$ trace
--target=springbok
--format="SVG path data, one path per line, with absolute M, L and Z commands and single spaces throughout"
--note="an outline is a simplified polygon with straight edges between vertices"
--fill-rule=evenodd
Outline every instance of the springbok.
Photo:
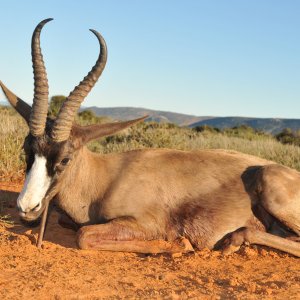
M 233 253 L 244 243 L 264 245 L 275 248 L 300 257 L 300 246 L 297 241 L 300 235 L 300 172 L 260 158 L 232 151 L 218 150 L 201 150 L 189 152 L 163 149 L 136 150 L 118 154 L 101 155 L 90 152 L 85 146 L 90 140 L 113 134 L 143 120 L 144 118 L 123 122 L 85 126 L 74 125 L 74 117 L 81 104 L 100 76 L 106 64 L 107 52 L 105 41 L 97 31 L 91 30 L 99 40 L 101 51 L 96 63 L 88 74 L 70 94 L 62 106 L 56 119 L 47 118 L 48 106 L 48 82 L 40 46 L 40 34 L 44 25 L 52 19 L 47 19 L 37 24 L 32 37 L 32 55 L 34 78 L 34 97 L 32 107 L 15 95 L 0 82 L 2 89 L 10 103 L 26 121 L 29 126 L 30 131 L 24 142 L 27 166 L 24 186 L 17 200 L 17 204 L 21 218 L 26 221 L 37 220 L 45 209 L 47 200 L 52 199 L 80 228 L 78 232 L 78 246 L 83 249 L 91 249 L 138 252 L 142 253 L 185 252 L 206 247 L 213 249 L 222 246 L 224 253 Z

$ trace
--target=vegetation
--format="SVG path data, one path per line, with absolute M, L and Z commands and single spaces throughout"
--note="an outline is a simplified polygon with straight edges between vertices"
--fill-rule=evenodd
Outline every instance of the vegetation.
M 56 95 L 58 96 L 53 96 L 50 101 L 49 110 L 49 116 L 53 118 L 56 117 L 62 104 L 66 99 L 66 97 L 62 95 Z
M 198 126 L 194 128 L 193 129 L 198 132 L 221 133 L 226 135 L 230 137 L 237 137 L 246 139 L 251 141 L 252 140 L 256 140 L 273 137 L 271 135 L 263 131 L 255 129 L 249 126 L 245 125 L 235 126 L 231 128 L 220 129 L 218 128 L 207 125 L 201 125 L 203 126 Z
M 6 107 L 0 107 L 0 172 L 0 181 L 14 181 L 19 180 L 23 178 L 24 162 L 24 156 L 22 150 L 24 139 L 28 132 L 28 128 L 25 122 L 12 108 Z
M 160 124 L 152 122 L 135 125 L 119 134 L 91 142 L 88 146 L 91 150 L 101 153 L 106 153 L 126 151 L 139 148 L 174 148 L 184 150 L 189 150 L 215 148 L 230 149 L 257 156 L 300 170 L 300 133 L 286 130 L 274 137 L 265 133 L 244 125 L 222 130 L 208 126 L 201 126 L 191 129 L 177 126 L 173 124 Z M 23 120 L 13 109 L 6 107 L 0 107 L 0 181 L 21 181 L 24 177 L 25 162 L 22 147 L 24 139 L 28 131 L 27 126 Z M 77 115 L 76 122 L 85 125 L 93 123 L 100 123 L 109 121 L 108 117 L 99 117 L 90 111 L 82 111 Z M 59 106 L 64 99 L 63 95 L 51 98 L 50 111 L 51 117 L 57 114 Z
M 110 119 L 107 117 L 100 117 L 96 115 L 93 111 L 89 110 L 86 110 L 79 112 L 77 117 L 76 119 L 77 123 L 81 124 L 82 125 L 86 125 L 91 124 L 108 122 Z M 49 117 L 54 118 L 56 117 L 62 104 L 66 99 L 66 97 L 61 95 L 56 95 L 58 96 L 54 96 L 50 99 L 49 112 Z
M 105 123 L 111 121 L 110 118 L 106 117 L 97 116 L 93 111 L 89 110 L 85 110 L 80 112 L 79 111 L 77 118 L 76 117 L 76 122 L 84 126 L 84 125 L 100 123 Z
M 290 128 L 286 128 L 281 132 L 279 133 L 275 136 L 277 140 L 284 144 L 291 144 L 295 145 L 300 146 L 300 130 L 294 131 L 293 132 Z
M 174 148 L 184 150 L 211 148 L 216 148 L 231 149 L 258 156 L 275 161 L 300 170 L 300 152 L 299 148 L 293 145 L 284 145 L 268 134 L 255 130 L 252 128 L 244 125 L 227 129 L 221 130 L 207 126 L 202 126 L 192 129 L 179 127 L 173 124 L 141 123 L 117 135 L 108 137 L 92 142 L 88 145 L 91 150 L 102 153 L 119 152 L 139 148 Z M 21 180 L 24 175 L 24 155 L 22 151 L 23 140 L 28 131 L 26 124 L 13 109 L 6 107 L 0 107 L 1 120 L 0 127 L 0 181 L 12 181 Z M 110 121 L 105 117 L 97 117 L 92 111 L 83 111 L 79 113 L 76 121 L 82 125 Z M 62 102 L 64 96 L 57 96 L 52 98 L 50 106 L 51 110 L 51 116 L 57 114 L 58 110 L 57 106 Z M 280 135 L 281 138 L 289 135 L 291 131 L 284 131 L 285 135 Z M 279 135 L 275 137 L 279 139 Z

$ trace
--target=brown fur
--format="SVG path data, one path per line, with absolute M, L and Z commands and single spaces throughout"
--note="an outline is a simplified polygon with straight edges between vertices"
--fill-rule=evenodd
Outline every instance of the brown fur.
M 91 153 L 84 146 L 77 153 L 72 164 L 65 171 L 60 180 L 61 186 L 57 196 L 57 202 L 75 222 L 85 225 L 106 223 L 111 221 L 129 217 L 136 223 L 147 240 L 160 239 L 172 241 L 184 236 L 197 248 L 207 247 L 212 249 L 227 235 L 241 228 L 252 228 L 256 230 L 268 230 L 263 218 L 275 219 L 269 213 L 273 214 L 267 204 L 272 197 L 281 194 L 278 190 L 278 180 L 284 175 L 282 194 L 289 186 L 291 181 L 297 180 L 299 173 L 295 171 L 262 159 L 232 151 L 218 150 L 204 150 L 189 152 L 162 149 L 150 150 L 138 150 L 120 154 L 100 155 Z M 256 206 L 265 208 L 264 218 L 255 215 Z M 270 184 L 275 184 L 273 180 L 277 180 L 277 191 L 270 191 Z M 116 235 L 117 239 L 122 240 L 123 234 Z M 102 235 L 104 241 L 108 236 Z M 285 223 L 284 217 L 279 220 Z M 265 196 L 262 190 L 269 194 Z M 298 198 L 291 201 L 296 203 Z M 140 239 L 138 233 L 135 238 Z
M 134 251 L 154 253 L 161 246 L 161 251 L 190 251 L 192 246 L 199 249 L 204 247 L 213 248 L 219 247 L 226 238 L 225 253 L 236 250 L 241 242 L 264 244 L 300 256 L 300 246 L 296 242 L 283 239 L 291 235 L 300 235 L 300 174 L 296 171 L 256 157 L 232 151 L 218 150 L 202 150 L 189 152 L 164 149 L 137 150 L 118 154 L 101 155 L 90 152 L 84 145 L 89 140 L 117 132 L 143 119 L 132 121 L 83 127 L 75 125 L 68 140 L 59 143 L 53 142 L 49 136 L 53 122 L 48 121 L 44 136 L 39 137 L 27 136 L 24 147 L 29 171 L 35 153 L 46 156 L 48 173 L 53 179 L 52 184 L 45 198 L 55 195 L 56 203 L 70 216 L 73 221 L 83 227 L 78 231 L 78 243 L 82 247 L 118 251 Z M 45 206 L 44 200 L 41 210 L 27 212 L 24 218 L 31 221 L 39 217 Z

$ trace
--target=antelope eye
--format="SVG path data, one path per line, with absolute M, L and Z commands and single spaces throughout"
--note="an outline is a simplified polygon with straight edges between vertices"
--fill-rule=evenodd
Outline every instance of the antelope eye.
M 61 160 L 63 161 L 60 162 L 60 164 L 65 166 L 66 165 L 67 165 L 70 160 L 69 158 L 65 158 Z

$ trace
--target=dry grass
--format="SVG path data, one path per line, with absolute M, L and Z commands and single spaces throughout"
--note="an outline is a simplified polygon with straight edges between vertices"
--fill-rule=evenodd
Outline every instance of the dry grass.
M 23 119 L 20 117 L 11 109 L 0 107 L 0 174 L 0 181 L 14 181 L 22 179 L 24 175 L 24 168 L 25 164 L 22 149 L 24 138 L 28 131 L 27 126 Z
M 215 148 L 235 150 L 277 162 L 300 171 L 300 148 L 292 145 L 283 145 L 270 136 L 253 136 L 249 139 L 229 136 L 221 133 L 202 132 L 200 133 L 187 128 L 180 128 L 171 124 L 144 123 L 133 127 L 122 134 L 91 142 L 88 147 L 93 151 L 102 153 L 119 152 L 140 148 L 174 148 L 183 150 L 202 149 L 210 149 Z M 24 171 L 25 165 L 22 147 L 24 139 L 28 131 L 27 126 L 23 120 L 11 109 L 0 107 L 0 181 L 21 181 L 24 177 Z M 2 204 L 0 202 L 0 214 Z
M 102 153 L 119 152 L 126 151 L 138 148 L 174 148 L 184 150 L 221 148 L 222 149 L 230 149 L 272 160 L 279 163 L 296 169 L 300 171 L 300 148 L 292 145 L 283 145 L 270 136 L 259 136 L 248 139 L 237 137 L 231 137 L 221 133 L 202 132 L 200 133 L 187 128 L 180 128 L 171 124 L 144 123 L 127 130 L 125 133 L 91 142 L 88 147 L 93 151 Z M 24 139 L 28 131 L 26 123 L 11 109 L 0 107 L 0 181 L 15 181 L 23 178 L 25 165 L 22 147 Z
M 238 151 L 270 160 L 296 169 L 300 171 L 300 148 L 292 145 L 284 145 L 277 141 L 272 136 L 263 136 L 259 135 L 250 139 L 228 136 L 224 134 L 207 132 L 199 133 L 187 128 L 179 128 L 175 126 L 151 124 L 142 124 L 131 129 L 127 135 L 119 135 L 107 138 L 104 142 L 93 142 L 90 146 L 91 150 L 97 151 L 103 153 L 116 152 L 120 152 L 138 148 L 160 147 L 184 150 L 207 149 L 225 149 Z

